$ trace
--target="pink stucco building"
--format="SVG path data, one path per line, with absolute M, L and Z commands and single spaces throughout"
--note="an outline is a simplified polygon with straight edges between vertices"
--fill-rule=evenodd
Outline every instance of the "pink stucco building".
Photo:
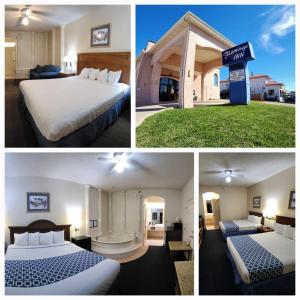
M 156 42 L 148 42 L 147 46 L 137 58 L 136 63 L 136 97 L 137 105 L 152 104 L 157 104 L 168 101 L 178 101 L 179 105 L 184 108 L 188 108 L 193 107 L 195 101 L 202 101 L 220 98 L 220 87 L 219 70 L 222 65 L 222 51 L 223 51 L 236 45 L 196 16 L 190 12 L 188 12 Z

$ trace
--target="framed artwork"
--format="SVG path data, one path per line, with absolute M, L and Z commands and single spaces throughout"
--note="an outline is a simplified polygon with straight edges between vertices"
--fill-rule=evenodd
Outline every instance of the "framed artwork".
M 111 24 L 105 24 L 92 28 L 91 29 L 91 47 L 109 47 L 110 45 L 110 38 Z
M 30 212 L 49 212 L 50 210 L 50 197 L 49 193 L 36 193 L 28 192 L 27 195 L 27 211 Z
M 253 197 L 253 208 L 260 208 L 261 200 L 261 196 L 255 196 L 257 197 Z
M 290 193 L 289 204 L 288 208 L 291 209 L 295 209 L 295 191 L 291 191 Z
M 97 221 L 98 220 L 93 220 L 93 227 L 97 227 L 98 226 Z
M 93 220 L 89 220 L 89 228 L 93 228 L 94 227 L 93 224 Z

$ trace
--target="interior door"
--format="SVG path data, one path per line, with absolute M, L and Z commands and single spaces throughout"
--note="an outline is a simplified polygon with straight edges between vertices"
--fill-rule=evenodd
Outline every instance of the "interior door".
M 215 228 L 219 228 L 220 214 L 220 206 L 219 199 L 213 199 L 212 202 L 213 209 L 214 221 Z
M 16 72 L 16 48 L 15 46 L 13 47 L 5 47 L 5 78 L 15 78 Z M 6 38 L 5 41 L 8 42 L 15 42 L 15 40 Z

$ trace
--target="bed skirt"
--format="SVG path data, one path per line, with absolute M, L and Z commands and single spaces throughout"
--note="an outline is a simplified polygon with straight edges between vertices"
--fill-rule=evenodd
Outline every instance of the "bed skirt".
M 241 231 L 227 232 L 228 233 L 221 231 L 222 233 L 223 238 L 226 242 L 227 237 L 234 236 L 244 235 L 249 234 L 255 234 L 257 233 L 257 229 L 252 229 L 254 230 L 245 230 Z
M 227 254 L 228 258 L 232 265 L 235 284 L 242 294 L 247 295 L 295 295 L 295 272 L 287 273 L 275 278 L 263 281 L 250 284 L 247 284 L 243 282 L 238 271 L 235 263 L 232 257 L 231 252 L 227 248 Z
M 93 121 L 70 134 L 64 137 L 57 141 L 51 141 L 45 138 L 40 131 L 34 121 L 32 116 L 26 106 L 22 93 L 20 93 L 22 102 L 22 106 L 25 114 L 26 119 L 30 122 L 33 128 L 37 138 L 38 142 L 41 147 L 82 147 L 87 146 L 101 134 L 107 127 L 115 122 L 124 109 L 128 107 L 130 103 L 130 95 L 125 96 L 114 104 L 109 109 L 99 116 Z

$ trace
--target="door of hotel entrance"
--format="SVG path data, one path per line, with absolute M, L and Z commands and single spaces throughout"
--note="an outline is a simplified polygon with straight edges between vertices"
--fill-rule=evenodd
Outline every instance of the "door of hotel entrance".
M 178 97 L 179 85 L 178 81 L 174 79 L 166 77 L 162 77 L 160 80 L 160 89 L 159 100 L 160 102 L 171 101 L 178 101 Z

